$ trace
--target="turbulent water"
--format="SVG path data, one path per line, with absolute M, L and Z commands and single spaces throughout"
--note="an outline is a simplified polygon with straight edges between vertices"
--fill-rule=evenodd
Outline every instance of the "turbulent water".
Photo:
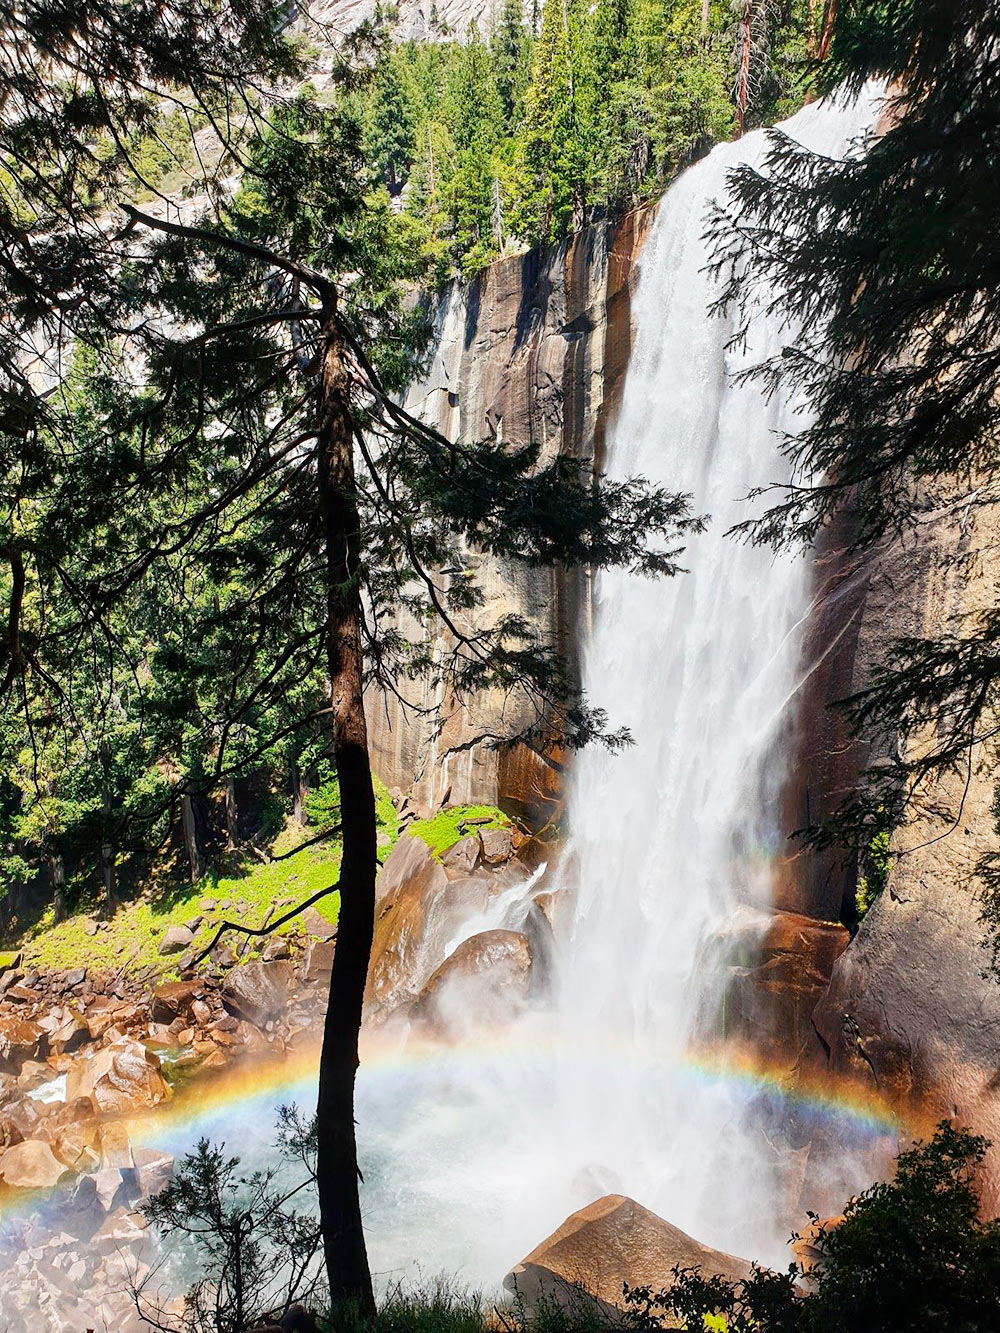
M 756 487 L 786 479 L 776 433 L 801 421 L 796 404 L 732 382 L 733 371 L 778 349 L 794 334 L 762 319 L 752 326 L 745 354 L 726 351 L 731 328 L 710 316 L 704 225 L 709 203 L 724 194 L 728 169 L 767 151 L 762 133 L 716 150 L 682 176 L 665 197 L 643 252 L 634 311 L 637 336 L 606 466 L 615 477 L 637 474 L 693 494 L 696 510 L 712 516 L 707 533 L 691 540 L 682 576 L 654 582 L 622 574 L 603 575 L 595 590 L 593 634 L 584 654 L 588 692 L 637 742 L 621 755 L 592 750 L 579 760 L 570 805 L 573 844 L 563 876 L 573 905 L 556 957 L 554 1008 L 528 1017 L 496 1044 L 389 1064 L 362 1077 L 359 1121 L 369 1172 L 365 1200 L 374 1265 L 384 1277 L 412 1274 L 412 1255 L 421 1254 L 426 1274 L 444 1270 L 490 1285 L 574 1209 L 607 1192 L 627 1193 L 710 1244 L 777 1261 L 788 1229 L 775 1204 L 783 1163 L 751 1115 L 752 1082 L 710 1076 L 690 1055 L 695 1028 L 710 1026 L 727 977 L 712 943 L 769 897 L 772 859 L 784 841 L 776 810 L 784 772 L 781 737 L 802 665 L 800 631 L 809 596 L 806 560 L 756 549 L 725 535 L 749 511 L 745 496 Z M 822 104 L 801 111 L 784 129 L 811 148 L 839 156 L 873 120 L 873 98 L 851 107 Z

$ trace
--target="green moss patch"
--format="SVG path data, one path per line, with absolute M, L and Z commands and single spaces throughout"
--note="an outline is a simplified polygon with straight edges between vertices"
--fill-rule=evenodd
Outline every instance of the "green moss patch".
M 121 905 L 110 919 L 94 931 L 94 917 L 80 913 L 55 924 L 51 907 L 45 912 L 24 945 L 25 964 L 48 969 L 63 969 L 84 965 L 98 969 L 139 970 L 152 964 L 166 975 L 177 967 L 177 956 L 160 956 L 159 944 L 168 927 L 183 925 L 201 915 L 207 919 L 195 933 L 195 948 L 207 945 L 218 922 L 224 917 L 258 927 L 269 913 L 274 917 L 336 880 L 340 857 L 339 843 L 313 845 L 271 864 L 248 864 L 233 874 L 210 873 L 197 884 L 176 887 L 166 894 L 151 894 Z M 336 922 L 340 896 L 335 893 L 317 903 L 316 908 L 331 924 Z M 281 928 L 280 934 L 295 930 L 294 921 Z M 206 910 L 205 901 L 215 901 L 215 908 Z
M 496 807 L 485 805 L 466 805 L 446 808 L 430 818 L 416 821 L 409 826 L 408 833 L 424 841 L 434 855 L 439 857 L 463 838 L 475 832 L 487 829 L 505 828 L 511 825 L 509 817 Z

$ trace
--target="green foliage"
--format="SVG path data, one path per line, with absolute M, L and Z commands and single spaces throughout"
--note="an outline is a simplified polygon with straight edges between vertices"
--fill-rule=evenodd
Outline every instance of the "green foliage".
M 873 1185 L 848 1203 L 842 1222 L 822 1228 L 811 1243 L 820 1253 L 807 1288 L 798 1285 L 795 1265 L 783 1274 L 755 1268 L 749 1280 L 733 1284 L 721 1278 L 706 1278 L 695 1270 L 678 1271 L 672 1286 L 662 1293 L 643 1288 L 629 1293 L 630 1325 L 653 1330 L 679 1327 L 690 1333 L 702 1333 L 707 1318 L 723 1316 L 728 1333 L 841 1333 L 846 1329 L 877 1333 L 922 1333 L 933 1327 L 956 1333 L 985 1333 L 996 1326 L 994 1297 L 1000 1282 L 1000 1221 L 982 1221 L 973 1180 L 988 1148 L 986 1140 L 943 1122 L 930 1141 L 899 1155 L 893 1181 Z
M 620 211 L 659 193 L 676 171 L 715 142 L 731 136 L 734 126 L 731 71 L 737 28 L 732 0 L 672 0 L 547 0 L 536 30 L 525 22 L 521 5 L 506 0 L 485 36 L 473 25 L 465 41 L 397 44 L 384 53 L 373 84 L 357 94 L 366 151 L 390 193 L 403 201 L 402 224 L 410 226 L 428 272 L 439 280 L 457 270 L 470 275 L 511 246 L 557 240 L 589 218 Z M 806 0 L 775 7 L 760 0 L 759 42 L 754 51 L 754 80 L 747 126 L 764 123 L 798 108 L 809 86 L 810 9 Z
M 872 836 L 864 858 L 863 869 L 858 878 L 856 890 L 856 908 L 859 920 L 863 919 L 875 900 L 884 889 L 887 883 L 891 859 L 890 852 L 891 828 L 886 826 L 877 830 Z
M 292 1306 L 317 1299 L 323 1291 L 321 1236 L 312 1197 L 316 1175 L 317 1137 L 315 1122 L 304 1122 L 294 1108 L 282 1108 L 277 1146 L 284 1168 L 243 1172 L 238 1158 L 204 1140 L 180 1161 L 172 1180 L 142 1207 L 147 1220 L 174 1249 L 195 1265 L 202 1275 L 185 1297 L 183 1327 L 191 1333 L 237 1333 L 275 1323 Z M 137 1295 L 138 1310 L 158 1324 L 159 1306 L 151 1283 Z
M 438 857 L 468 834 L 480 830 L 510 827 L 511 821 L 501 810 L 488 805 L 466 805 L 448 807 L 429 818 L 415 821 L 409 825 L 407 832 L 425 842 L 433 854 Z
M 81 910 L 56 923 L 52 906 L 48 907 L 22 940 L 26 964 L 47 969 L 64 969 L 80 966 L 136 972 L 151 965 L 166 974 L 176 967 L 177 957 L 162 957 L 157 950 L 166 929 L 206 914 L 203 901 L 230 902 L 243 924 L 262 925 L 278 900 L 302 901 L 336 880 L 340 857 L 339 844 L 319 844 L 269 864 L 247 861 L 225 873 L 213 871 L 195 885 L 165 885 L 159 892 L 150 888 L 139 898 L 122 903 L 96 933 L 92 933 L 93 913 Z M 340 896 L 335 893 L 317 903 L 315 908 L 332 924 L 336 924 Z M 195 948 L 207 945 L 213 932 L 207 921 L 195 934 Z M 277 933 L 291 933 L 296 927 L 292 921 Z M 211 919 L 231 914 L 214 910 Z M 266 940 L 253 944 L 252 953 Z

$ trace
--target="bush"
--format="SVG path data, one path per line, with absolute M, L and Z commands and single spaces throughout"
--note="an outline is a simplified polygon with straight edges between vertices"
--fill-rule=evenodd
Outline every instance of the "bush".
M 987 1141 L 943 1122 L 931 1140 L 899 1156 L 893 1181 L 875 1184 L 848 1204 L 840 1225 L 823 1227 L 811 1242 L 820 1257 L 806 1287 L 798 1281 L 804 1274 L 794 1265 L 782 1274 L 756 1268 L 748 1280 L 734 1284 L 690 1270 L 676 1271 L 674 1284 L 661 1294 L 642 1289 L 627 1293 L 632 1326 L 644 1329 L 682 1328 L 689 1333 L 703 1333 L 708 1318 L 721 1316 L 729 1333 L 933 1333 L 993 1333 L 1000 1328 L 1000 1221 L 980 1221 L 974 1178 L 988 1147 Z

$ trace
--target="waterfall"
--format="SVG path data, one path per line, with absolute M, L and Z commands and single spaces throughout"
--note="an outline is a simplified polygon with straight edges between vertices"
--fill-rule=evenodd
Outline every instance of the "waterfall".
M 420 1253 L 426 1274 L 446 1271 L 489 1286 L 572 1211 L 606 1192 L 626 1193 L 712 1246 L 784 1264 L 788 1222 L 775 1205 L 783 1158 L 750 1115 L 753 1091 L 743 1080 L 707 1077 L 691 1053 L 697 1028 L 711 1028 L 728 980 L 721 941 L 735 921 L 761 919 L 770 898 L 771 863 L 786 841 L 776 813 L 786 763 L 780 743 L 800 668 L 800 632 L 809 599 L 808 562 L 802 554 L 776 554 L 727 537 L 727 528 L 750 514 L 748 492 L 788 478 L 777 434 L 802 422 L 803 404 L 733 383 L 734 372 L 780 349 L 795 333 L 763 317 L 752 323 L 745 351 L 727 350 L 732 327 L 707 313 L 714 292 L 706 267 L 705 219 L 734 165 L 763 159 L 767 138 L 757 132 L 718 148 L 681 176 L 664 197 L 642 255 L 634 308 L 635 342 L 605 466 L 614 478 L 637 474 L 693 495 L 695 510 L 711 516 L 708 530 L 690 541 L 683 574 L 657 582 L 609 572 L 596 581 L 592 635 L 584 653 L 585 680 L 591 699 L 632 732 L 636 743 L 618 755 L 594 748 L 578 758 L 570 799 L 571 844 L 560 874 L 566 896 L 551 1002 L 495 1042 L 421 1055 L 361 1075 L 359 1118 L 372 1172 L 365 1206 L 375 1268 L 384 1278 L 407 1275 L 406 1260 Z M 783 126 L 791 136 L 817 151 L 840 156 L 876 116 L 874 92 L 852 105 L 826 102 L 807 107 Z

